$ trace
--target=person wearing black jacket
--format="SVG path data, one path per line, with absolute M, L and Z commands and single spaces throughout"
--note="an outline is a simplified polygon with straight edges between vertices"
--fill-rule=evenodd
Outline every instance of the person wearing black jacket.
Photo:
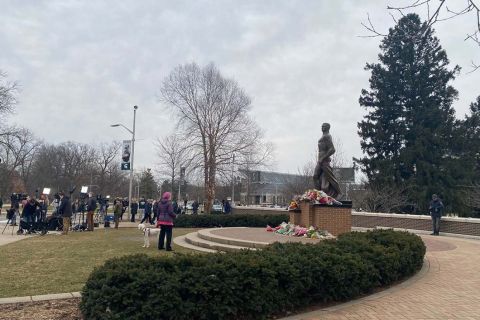
M 157 211 L 159 202 L 158 200 L 154 200 L 152 205 L 152 209 L 153 215 L 152 224 L 155 224 L 157 219 L 157 215 L 158 213 Z
M 144 211 L 144 216 L 142 220 L 141 219 L 141 223 L 144 223 L 147 219 L 150 224 L 153 224 L 152 217 L 151 218 L 152 208 L 152 200 L 150 199 L 149 198 L 145 204 Z
M 22 217 L 24 218 L 25 222 L 29 224 L 33 222 L 34 222 L 34 218 L 36 210 L 38 203 L 34 200 L 36 199 L 32 198 L 29 196 L 23 208 L 22 213 Z
M 67 235 L 71 225 L 72 207 L 71 202 L 68 196 L 67 198 L 64 193 L 60 191 L 59 196 L 60 194 L 60 203 L 58 209 L 58 213 L 62 216 L 63 220 L 63 224 L 62 235 Z
M 132 199 L 132 202 L 130 207 L 131 211 L 131 222 L 135 222 L 135 215 L 137 214 L 138 208 L 138 204 L 135 199 Z
M 437 236 L 439 235 L 440 225 L 441 218 L 444 210 L 444 206 L 442 202 L 439 197 L 435 194 L 432 195 L 432 200 L 430 203 L 429 208 L 430 214 L 432 219 L 433 231 L 431 235 L 435 235 Z
M 94 221 L 93 223 L 94 211 L 95 211 L 97 206 L 97 202 L 95 198 L 93 197 L 93 193 L 91 192 L 90 191 L 89 196 L 87 203 L 87 230 L 90 231 L 94 231 Z

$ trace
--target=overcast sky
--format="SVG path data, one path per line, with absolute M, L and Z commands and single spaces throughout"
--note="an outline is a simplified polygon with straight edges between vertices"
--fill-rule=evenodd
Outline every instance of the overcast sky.
M 57 143 L 69 140 L 86 143 L 130 139 L 129 133 L 120 128 L 110 128 L 110 124 L 119 122 L 131 128 L 133 120 L 133 106 L 138 104 L 137 120 L 136 167 L 155 167 L 154 138 L 167 135 L 173 131 L 175 122 L 158 100 L 159 88 L 164 77 L 177 65 L 192 62 L 204 65 L 213 61 L 225 76 L 234 78 L 253 100 L 251 114 L 265 131 L 265 140 L 273 142 L 276 148 L 276 170 L 293 173 L 313 157 L 321 131 L 321 122 L 330 122 L 333 138 L 341 142 L 345 159 L 350 163 L 353 156 L 361 156 L 357 126 L 365 111 L 357 104 L 361 89 L 368 87 L 369 72 L 364 71 L 365 63 L 377 61 L 379 38 L 361 38 L 357 35 L 368 34 L 361 26 L 368 12 L 379 31 L 385 32 L 394 24 L 386 9 L 387 4 L 404 3 L 411 1 L 319 1 L 244 1 L 172 1 L 100 1 L 34 0 L 28 1 L 0 0 L 0 68 L 21 85 L 16 115 L 11 118 L 15 123 L 27 127 L 46 142 Z M 441 43 L 446 50 L 452 64 L 458 64 L 464 69 L 453 85 L 461 92 L 454 105 L 458 117 L 464 117 L 470 103 L 480 94 L 480 71 L 468 75 L 471 59 L 480 62 L 480 49 L 472 43 L 464 42 L 465 34 L 474 28 L 475 18 L 471 16 L 445 22 L 436 27 Z

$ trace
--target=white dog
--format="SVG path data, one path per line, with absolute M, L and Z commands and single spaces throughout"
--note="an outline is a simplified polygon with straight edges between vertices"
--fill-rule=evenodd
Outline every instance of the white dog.
M 156 228 L 152 228 L 148 227 L 144 224 L 139 224 L 138 227 L 138 229 L 142 231 L 144 235 L 144 243 L 143 247 L 147 249 L 150 245 L 149 235 L 159 234 L 160 230 L 161 229 Z

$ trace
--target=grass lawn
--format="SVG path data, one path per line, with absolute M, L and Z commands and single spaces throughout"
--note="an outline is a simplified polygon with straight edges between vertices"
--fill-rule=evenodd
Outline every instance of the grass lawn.
M 142 248 L 143 242 L 143 234 L 137 228 L 122 228 L 118 229 L 97 229 L 93 232 L 73 232 L 65 236 L 50 234 L 43 236 L 38 236 L 26 239 L 0 247 L 0 298 L 4 297 L 23 296 L 80 291 L 89 275 L 95 266 L 101 265 L 109 258 L 139 253 L 145 253 L 151 256 L 176 254 L 157 249 L 157 241 L 151 237 L 150 249 Z M 174 229 L 173 233 L 174 237 L 196 231 L 196 229 Z M 182 253 L 193 252 L 187 249 L 174 245 L 175 252 Z

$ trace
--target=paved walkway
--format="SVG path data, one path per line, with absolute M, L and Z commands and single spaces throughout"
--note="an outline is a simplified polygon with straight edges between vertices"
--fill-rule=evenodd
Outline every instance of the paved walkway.
M 24 239 L 31 237 L 30 235 L 16 235 L 16 231 L 18 230 L 18 226 L 14 227 L 10 226 L 5 227 L 5 225 L 6 221 L 0 219 L 0 246 L 4 245 Z
M 379 319 L 433 319 L 480 319 L 480 241 L 447 237 L 421 236 L 427 246 L 426 263 L 421 272 L 412 279 L 401 285 L 368 297 L 333 307 L 296 316 L 285 318 L 291 320 L 321 320 Z
M 336 306 L 286 318 L 284 320 L 321 320 L 379 319 L 398 319 L 402 320 L 411 319 L 463 319 L 467 320 L 480 319 L 480 241 L 450 237 L 421 236 L 427 246 L 426 261 L 423 268 L 417 275 L 403 283 L 382 292 Z M 0 246 L 9 242 L 26 238 L 23 236 L 12 236 L 6 231 L 4 235 L 0 235 Z M 122 227 L 136 227 L 137 223 L 124 222 L 119 225 Z M 48 296 L 39 296 L 40 301 Z

